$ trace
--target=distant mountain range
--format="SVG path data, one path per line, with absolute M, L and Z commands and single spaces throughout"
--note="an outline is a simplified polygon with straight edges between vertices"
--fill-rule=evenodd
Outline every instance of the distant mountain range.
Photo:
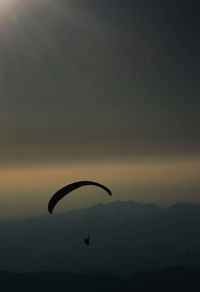
M 69 273 L 58 272 L 51 273 L 47 272 L 29 273 L 16 273 L 0 272 L 0 280 L 1 290 L 6 292 L 21 291 L 19 292 L 27 291 L 31 292 L 32 291 L 42 292 L 47 291 L 49 292 L 54 291 L 71 291 L 75 292 L 84 291 L 90 292 L 91 291 L 118 292 L 137 291 L 144 292 L 148 291 L 177 292 L 188 291 L 192 292 L 200 291 L 200 268 L 183 268 L 177 267 L 175 268 L 170 268 L 159 271 L 151 271 L 139 272 L 127 277 L 121 277 L 116 275 L 106 274 L 92 274 L 84 275 Z
M 56 215 L 48 215 L 38 218 L 34 218 L 12 221 L 0 221 L 0 269 L 5 270 L 19 272 L 28 271 L 63 271 L 77 273 L 106 273 L 126 275 L 130 275 L 137 271 L 148 270 L 158 270 L 173 266 L 200 267 L 200 206 L 188 204 L 178 204 L 166 209 L 160 208 L 152 204 L 142 204 L 131 201 L 127 202 L 122 201 L 105 204 L 100 204 L 90 208 Z M 89 231 L 91 238 L 91 246 L 85 246 L 82 237 L 82 233 L 86 236 Z

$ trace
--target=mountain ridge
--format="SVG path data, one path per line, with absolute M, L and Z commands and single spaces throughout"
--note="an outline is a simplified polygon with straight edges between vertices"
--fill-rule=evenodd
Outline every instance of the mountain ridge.
M 144 204 L 136 202 L 113 202 L 115 203 L 102 204 L 78 211 L 73 211 L 55 215 L 47 215 L 40 217 L 6 222 L 0 224 L 1 245 L 0 254 L 1 261 L 0 265 L 0 269 L 12 271 L 29 271 L 44 270 L 55 271 L 60 270 L 86 274 L 92 272 L 101 273 L 101 272 L 127 275 L 134 271 L 143 270 L 149 270 L 161 269 L 170 266 L 199 266 L 200 260 L 200 234 L 199 230 L 200 220 L 200 206 L 194 206 L 190 204 L 178 205 L 163 209 L 153 204 Z M 82 234 L 90 233 L 91 241 L 91 245 L 86 247 L 82 239 Z
M 78 291 L 85 289 L 89 291 L 140 291 L 198 291 L 200 288 L 200 267 L 196 268 L 192 267 L 188 268 L 182 267 L 175 267 L 162 270 L 148 271 L 140 271 L 126 277 L 123 277 L 119 275 L 105 274 L 90 274 L 84 275 L 62 272 L 47 272 L 43 271 L 32 273 L 12 273 L 4 271 L 0 271 L 0 278 L 1 288 L 9 292 L 14 290 L 17 291 L 27 291 L 27 287 L 30 291 L 34 291 L 37 289 L 38 292 L 43 291 L 57 291 L 65 289 L 69 290 Z

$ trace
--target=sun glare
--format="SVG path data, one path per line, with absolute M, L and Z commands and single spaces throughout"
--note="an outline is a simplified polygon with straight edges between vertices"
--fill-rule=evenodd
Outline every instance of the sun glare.
M 11 9 L 11 10 L 15 9 L 17 3 L 21 1 L 18 0 L 0 0 L 0 13 L 1 15 L 5 13 L 9 10 Z

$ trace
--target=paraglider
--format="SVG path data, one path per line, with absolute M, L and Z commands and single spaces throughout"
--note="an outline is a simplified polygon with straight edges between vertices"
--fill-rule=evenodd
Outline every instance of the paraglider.
M 52 213 L 54 208 L 59 201 L 68 194 L 73 191 L 81 187 L 91 185 L 96 186 L 103 189 L 104 190 L 111 196 L 112 196 L 112 194 L 110 190 L 105 186 L 96 182 L 90 181 L 79 181 L 72 183 L 58 190 L 51 198 L 48 204 L 48 210 L 51 215 Z
M 86 245 L 90 245 L 90 240 L 89 235 L 88 237 L 84 239 L 84 241 Z
M 54 208 L 59 201 L 67 195 L 73 191 L 81 187 L 90 185 L 98 187 L 102 189 L 106 192 L 108 193 L 108 195 L 112 196 L 112 194 L 110 190 L 105 186 L 96 182 L 90 181 L 79 181 L 72 183 L 58 190 L 51 198 L 48 204 L 48 211 L 50 214 L 54 214 L 53 213 Z M 89 233 L 87 237 L 85 237 L 82 235 L 83 240 L 85 244 L 86 245 L 90 245 L 90 236 Z
M 85 237 L 82 235 L 83 240 L 85 244 L 86 245 L 90 245 L 90 236 L 89 233 L 87 237 Z

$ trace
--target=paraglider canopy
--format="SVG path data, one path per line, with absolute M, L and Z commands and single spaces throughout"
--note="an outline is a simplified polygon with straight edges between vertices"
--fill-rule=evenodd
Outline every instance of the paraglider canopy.
M 51 198 L 48 204 L 48 210 L 51 215 L 52 213 L 54 208 L 59 201 L 68 194 L 76 189 L 81 187 L 90 185 L 95 186 L 101 188 L 107 192 L 111 197 L 112 195 L 112 194 L 110 190 L 105 186 L 96 182 L 90 181 L 79 181 L 72 183 L 58 190 Z

